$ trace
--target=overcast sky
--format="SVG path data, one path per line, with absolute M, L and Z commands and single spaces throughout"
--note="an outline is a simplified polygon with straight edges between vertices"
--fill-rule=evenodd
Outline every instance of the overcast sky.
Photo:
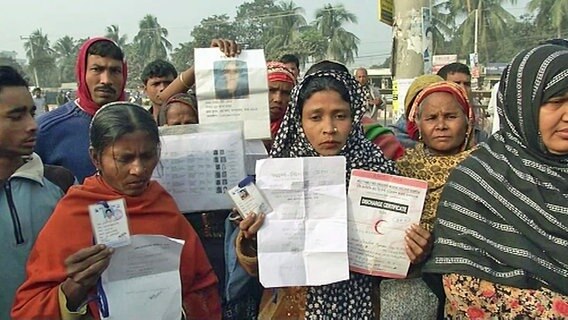
M 15 51 L 19 54 L 18 58 L 25 58 L 23 43 L 19 36 L 25 36 L 39 28 L 48 35 L 51 44 L 64 35 L 68 35 L 77 39 L 104 34 L 106 25 L 118 24 L 122 33 L 127 33 L 130 42 L 138 30 L 138 22 L 148 13 L 156 16 L 160 24 L 169 30 L 168 38 L 175 47 L 178 43 L 190 40 L 189 31 L 203 19 L 215 14 L 227 14 L 234 18 L 237 6 L 246 1 L 242 0 L 105 0 L 90 1 L 58 0 L 41 1 L 37 0 L 19 0 L 15 1 L 1 0 L 3 9 L 0 14 L 0 51 Z M 377 0 L 331 0 L 327 1 L 311 0 L 293 0 L 297 5 L 305 8 L 305 16 L 308 22 L 314 19 L 315 11 L 327 3 L 336 4 L 343 3 L 348 10 L 357 16 L 358 24 L 349 25 L 345 28 L 360 37 L 359 56 L 356 60 L 355 65 L 369 65 L 382 63 L 390 54 L 392 33 L 389 27 L 377 20 Z M 516 5 L 504 6 L 512 13 L 517 16 L 523 13 L 527 0 L 519 0 Z

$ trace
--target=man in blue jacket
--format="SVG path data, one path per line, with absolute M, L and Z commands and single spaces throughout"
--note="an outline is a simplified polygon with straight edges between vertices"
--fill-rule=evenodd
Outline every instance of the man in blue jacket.
M 0 188 L 0 259 L 0 320 L 9 319 L 11 307 L 16 290 L 25 278 L 25 267 L 28 256 L 39 232 L 51 214 L 57 203 L 74 181 L 73 175 L 67 170 L 60 167 L 44 166 L 38 155 L 33 153 L 36 140 L 37 126 L 34 119 L 35 108 L 34 101 L 28 89 L 28 84 L 16 70 L 8 66 L 0 66 Z
M 124 89 L 126 82 L 127 69 L 122 50 L 111 39 L 101 38 L 91 38 L 82 45 L 78 54 L 76 67 L 77 93 L 77 99 L 67 102 L 57 109 L 38 118 L 39 131 L 37 145 L 35 150 L 45 163 L 62 166 L 70 170 L 81 183 L 86 177 L 93 175 L 96 170 L 89 156 L 89 128 L 91 120 L 97 110 L 105 104 L 126 99 Z

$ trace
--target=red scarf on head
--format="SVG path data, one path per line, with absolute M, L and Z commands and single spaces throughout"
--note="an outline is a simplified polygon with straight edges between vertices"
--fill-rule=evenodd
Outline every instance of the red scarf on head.
M 102 37 L 96 37 L 88 40 L 80 47 L 76 63 L 75 73 L 78 86 L 77 95 L 78 99 L 78 103 L 83 110 L 92 116 L 96 113 L 100 106 L 92 100 L 89 89 L 86 83 L 86 72 L 87 54 L 88 50 L 95 42 L 102 41 L 114 42 L 110 39 Z M 121 89 L 121 93 L 118 101 L 125 101 L 125 94 L 124 89 L 126 84 L 127 74 L 127 64 L 124 59 L 122 62 L 122 67 L 123 81 Z
M 407 132 L 411 139 L 418 141 L 419 137 L 419 131 L 415 119 L 419 106 L 426 98 L 426 97 L 435 92 L 444 92 L 452 94 L 467 117 L 470 124 L 473 124 L 475 120 L 475 116 L 466 93 L 462 87 L 453 82 L 444 81 L 431 84 L 422 90 L 418 95 L 414 101 L 408 114 L 407 128 Z
M 290 83 L 295 86 L 296 82 L 296 79 L 293 74 L 283 63 L 274 61 L 267 62 L 267 70 L 268 82 L 272 82 L 279 81 Z M 270 126 L 272 137 L 276 136 L 282 122 L 282 118 L 271 121 Z

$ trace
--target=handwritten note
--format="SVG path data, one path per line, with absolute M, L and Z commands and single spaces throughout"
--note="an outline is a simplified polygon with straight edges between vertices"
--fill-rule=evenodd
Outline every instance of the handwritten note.
M 405 230 L 409 228 L 412 223 L 419 223 L 427 190 L 427 182 L 420 180 L 361 170 L 353 170 L 351 177 L 348 194 L 349 210 L 349 260 L 351 270 L 365 274 L 393 278 L 405 278 L 408 271 L 410 261 L 405 251 Z
M 123 320 L 152 319 L 177 320 L 181 319 L 182 311 L 182 301 L 181 280 L 179 272 L 180 257 L 184 241 L 157 235 L 133 235 L 131 239 L 131 245 L 118 248 L 114 252 L 109 266 L 103 273 L 101 277 L 102 285 L 109 316 L 103 319 L 119 319 Z
M 267 76 L 267 72 L 263 50 L 243 50 L 239 56 L 230 58 L 224 56 L 218 48 L 202 48 L 195 50 L 196 93 L 199 104 L 199 120 L 201 124 L 244 121 L 244 131 L 246 139 L 270 139 Z
M 236 123 L 221 125 L 197 125 L 177 126 L 173 129 L 165 128 L 160 130 L 162 144 L 160 163 L 155 170 L 153 179 L 158 181 L 173 197 L 182 212 L 189 212 L 228 209 L 232 208 L 232 202 L 226 194 L 228 190 L 238 183 L 245 176 L 243 135 L 242 124 Z
M 264 287 L 273 287 L 319 285 L 327 284 L 348 279 L 347 230 L 347 210 L 345 180 L 345 157 L 317 157 L 312 158 L 268 159 L 256 161 L 257 184 L 274 210 L 268 215 L 258 235 L 259 278 Z

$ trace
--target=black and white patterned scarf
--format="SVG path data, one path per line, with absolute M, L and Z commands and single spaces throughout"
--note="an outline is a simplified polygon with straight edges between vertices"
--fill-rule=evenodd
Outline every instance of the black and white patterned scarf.
M 547 287 L 563 294 L 568 294 L 568 155 L 554 155 L 548 152 L 543 143 L 539 131 L 539 107 L 553 97 L 564 94 L 568 91 L 568 49 L 552 45 L 544 45 L 519 53 L 503 73 L 498 95 L 498 106 L 502 128 L 452 172 L 444 189 L 437 214 L 437 221 L 434 227 L 435 242 L 432 256 L 422 271 L 434 273 L 458 273 L 472 276 L 498 283 L 521 288 L 534 288 Z
M 279 131 L 275 138 L 270 155 L 275 158 L 292 157 L 315 157 L 320 156 L 306 138 L 301 122 L 301 108 L 298 104 L 299 94 L 308 82 L 316 78 L 327 77 L 335 78 L 345 85 L 349 92 L 352 118 L 352 128 L 345 145 L 338 154 L 346 157 L 346 180 L 348 185 L 352 169 L 361 169 L 392 174 L 397 173 L 393 162 L 385 158 L 382 151 L 365 138 L 362 127 L 360 122 L 364 113 L 364 98 L 362 89 L 358 82 L 350 74 L 337 71 L 322 71 L 306 76 L 292 91 L 291 102 L 287 110 Z M 372 284 L 371 278 L 358 274 L 351 274 L 350 280 L 323 286 L 309 287 L 306 302 L 306 319 L 370 319 L 374 317 L 372 298 Z

